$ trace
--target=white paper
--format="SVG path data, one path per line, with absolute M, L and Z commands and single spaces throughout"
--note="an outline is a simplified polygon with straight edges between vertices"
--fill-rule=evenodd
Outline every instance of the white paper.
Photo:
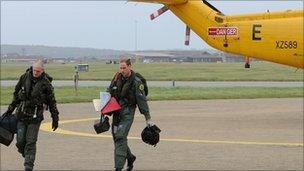
M 106 92 L 100 92 L 100 110 L 102 110 L 106 105 L 109 101 L 111 97 L 110 93 Z
M 100 99 L 93 99 L 93 104 L 96 112 L 100 112 L 101 110 L 101 105 L 100 107 L 101 102 L 100 104 Z

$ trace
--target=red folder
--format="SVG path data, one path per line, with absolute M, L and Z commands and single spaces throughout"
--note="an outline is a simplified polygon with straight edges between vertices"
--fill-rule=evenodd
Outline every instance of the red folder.
M 106 115 L 111 115 L 112 113 L 113 112 L 121 109 L 121 107 L 114 97 L 111 97 L 111 98 L 108 103 L 107 103 L 103 109 L 101 109 L 101 114 Z

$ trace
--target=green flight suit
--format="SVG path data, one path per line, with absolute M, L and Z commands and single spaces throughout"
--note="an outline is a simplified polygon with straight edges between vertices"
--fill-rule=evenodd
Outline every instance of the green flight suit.
M 53 88 L 51 84 L 52 78 L 47 74 L 43 72 L 38 78 L 32 77 L 32 66 L 21 76 L 15 88 L 13 99 L 11 104 L 9 105 L 8 110 L 12 113 L 16 109 L 16 114 L 18 122 L 17 125 L 17 142 L 16 144 L 19 154 L 20 152 L 25 159 L 24 166 L 29 169 L 33 169 L 35 159 L 36 151 L 36 144 L 38 136 L 39 128 L 42 120 L 44 119 L 43 114 L 45 106 L 48 106 L 51 114 L 52 119 L 58 123 L 59 117 L 58 118 L 59 113 L 56 104 Z
M 117 80 L 112 82 L 109 88 L 109 90 L 112 96 L 116 97 L 116 98 L 121 106 L 122 107 L 120 111 L 113 114 L 112 127 L 112 134 L 115 146 L 114 155 L 115 164 L 115 168 L 122 169 L 125 164 L 126 159 L 130 159 L 133 155 L 128 145 L 127 138 L 128 134 L 133 122 L 136 106 L 138 106 L 140 113 L 145 116 L 146 120 L 151 118 L 150 115 L 146 97 L 143 84 L 141 80 L 136 75 L 132 70 L 130 78 L 125 78 L 120 74 L 118 74 Z

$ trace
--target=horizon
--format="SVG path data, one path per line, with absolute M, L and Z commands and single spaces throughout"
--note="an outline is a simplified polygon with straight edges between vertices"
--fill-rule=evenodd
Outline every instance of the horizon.
M 41 45 L 29 45 L 21 44 L 23 45 L 15 44 L 1 44 L 1 46 L 34 46 L 32 47 L 36 46 L 52 48 L 75 48 L 84 49 L 101 50 L 106 50 L 123 51 L 127 51 L 136 52 L 133 50 L 126 50 L 110 49 L 102 49 L 98 48 L 84 47 L 78 47 L 62 46 L 57 46 Z M 136 50 L 139 51 L 171 51 L 169 50 L 174 51 L 172 50 L 179 51 L 201 51 L 205 50 L 220 51 L 218 50 L 213 48 L 209 48 L 205 47 L 207 48 L 197 49 L 194 48 L 190 49 L 152 49 Z

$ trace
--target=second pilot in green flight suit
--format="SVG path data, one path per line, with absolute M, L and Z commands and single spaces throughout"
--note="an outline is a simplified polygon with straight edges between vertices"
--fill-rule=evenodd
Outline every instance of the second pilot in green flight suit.
M 114 156 L 115 164 L 115 170 L 120 171 L 124 166 L 127 159 L 127 171 L 131 171 L 133 168 L 133 164 L 136 159 L 135 155 L 132 154 L 130 149 L 127 143 L 127 138 L 128 134 L 133 122 L 136 106 L 138 106 L 140 113 L 144 115 L 148 126 L 151 126 L 155 124 L 151 120 L 149 109 L 147 102 L 145 89 L 147 89 L 146 85 L 142 81 L 143 77 L 139 74 L 134 72 L 131 68 L 131 64 L 130 59 L 122 58 L 119 66 L 120 72 L 116 73 L 109 87 L 109 91 L 111 95 L 115 97 L 121 106 L 121 110 L 113 114 L 112 129 L 112 134 L 115 146 Z

